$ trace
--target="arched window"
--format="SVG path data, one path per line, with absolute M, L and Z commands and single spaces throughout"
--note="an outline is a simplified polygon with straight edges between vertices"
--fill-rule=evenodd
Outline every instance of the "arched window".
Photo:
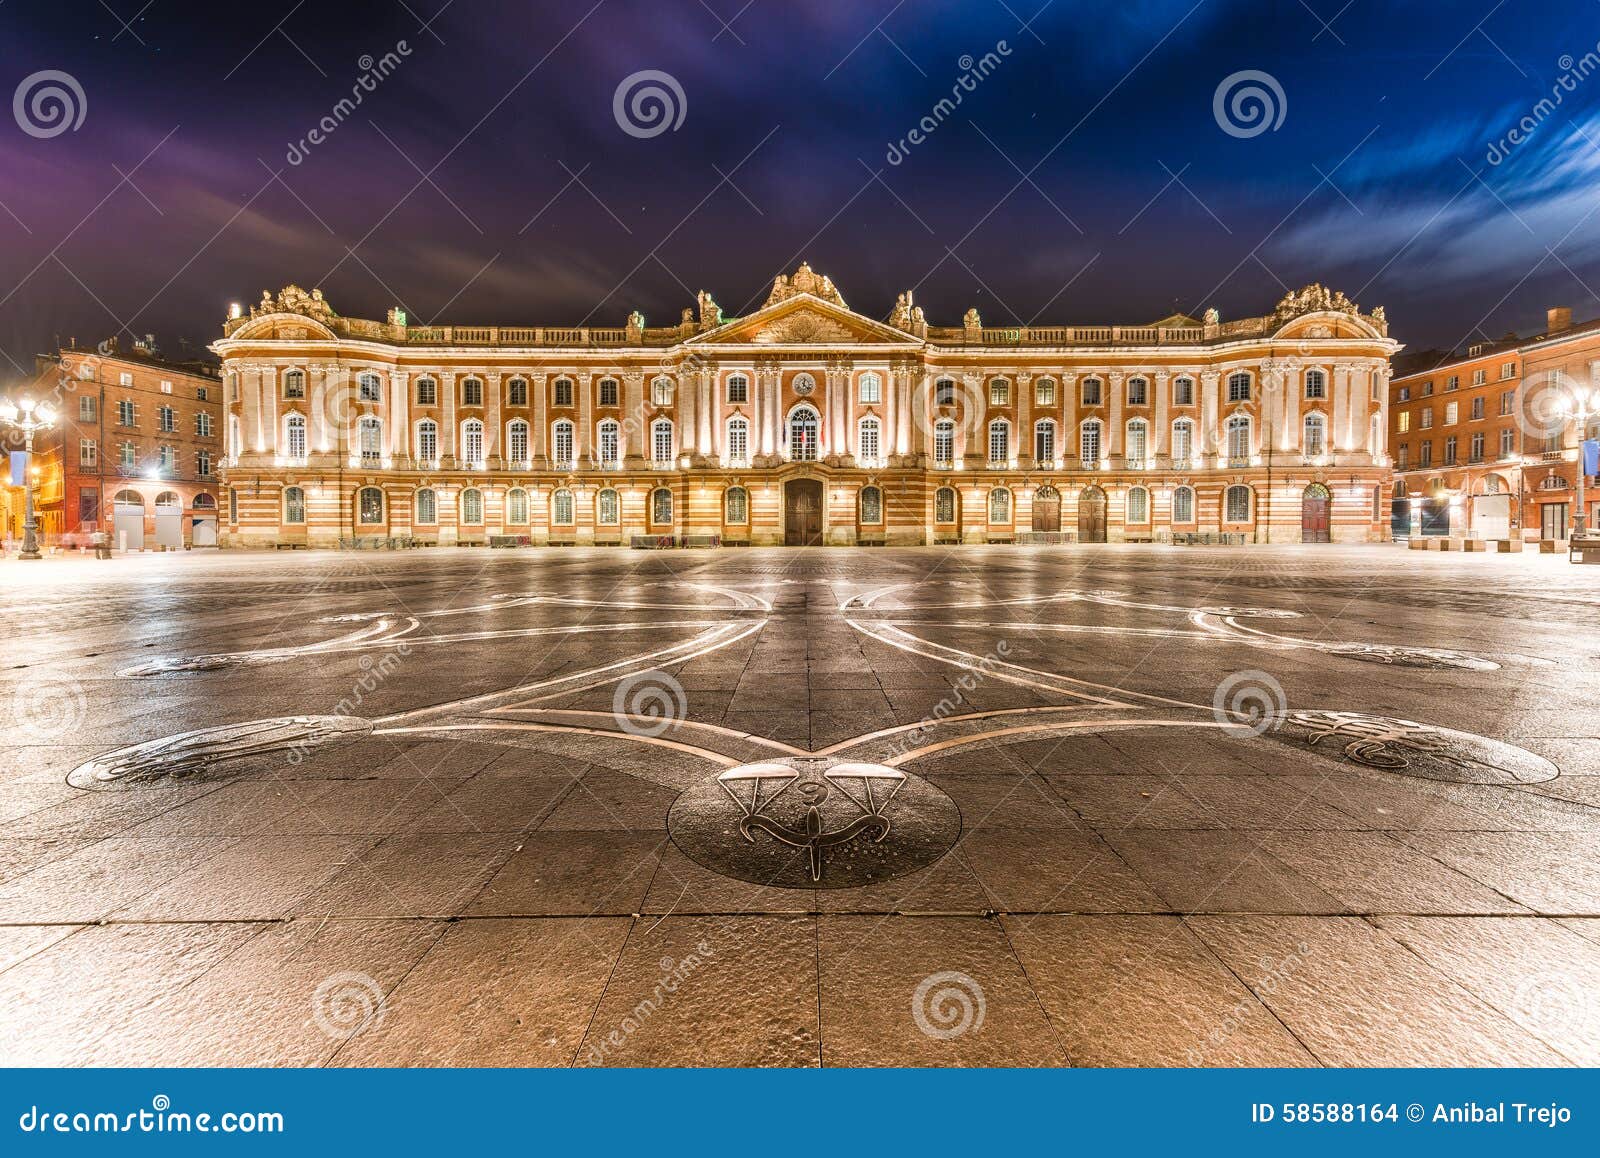
M 596 503 L 596 520 L 599 525 L 608 526 L 617 526 L 620 522 L 620 494 L 613 488 L 604 488 L 597 494 Z
M 427 463 L 437 462 L 438 458 L 438 426 L 432 419 L 424 419 L 416 425 L 416 454 L 418 459 Z
M 864 524 L 881 524 L 883 520 L 883 512 L 882 493 L 881 489 L 875 486 L 866 486 L 859 493 L 859 514 L 860 522 Z
M 673 398 L 673 384 L 671 379 L 664 377 L 658 377 L 652 383 L 652 401 L 655 406 L 668 406 L 672 404 Z
M 1102 456 L 1102 423 L 1097 419 L 1090 419 L 1083 422 L 1080 427 L 1080 458 L 1085 469 L 1097 468 Z
M 992 524 L 1008 524 L 1011 519 L 1011 510 L 1010 493 L 1007 489 L 998 487 L 990 490 L 988 497 L 988 521 Z
M 288 399 L 302 399 L 306 397 L 305 376 L 304 371 L 296 370 L 287 370 L 283 377 L 283 398 Z
M 1228 457 L 1233 461 L 1247 460 L 1250 454 L 1251 428 L 1250 419 L 1242 414 L 1229 419 L 1226 426 Z
M 574 405 L 574 383 L 570 378 L 560 377 L 554 381 L 552 388 L 553 405 L 557 407 L 570 407 Z
M 1135 525 L 1148 524 L 1150 520 L 1150 509 L 1149 492 L 1144 486 L 1134 486 L 1127 491 L 1125 523 Z
M 378 374 L 366 371 L 358 376 L 358 392 L 359 400 L 365 402 L 376 402 L 381 401 L 381 380 Z
M 507 385 L 507 405 L 515 407 L 524 407 L 528 405 L 528 384 L 526 380 L 521 378 L 512 378 Z
M 361 461 L 368 463 L 378 462 L 382 456 L 382 431 L 381 420 L 375 417 L 368 416 L 359 419 L 357 431 L 359 454 Z
M 1247 372 L 1240 371 L 1230 375 L 1228 379 L 1228 399 L 1229 403 L 1249 401 L 1251 396 L 1251 375 Z
M 660 526 L 670 525 L 673 520 L 673 494 L 669 489 L 662 487 L 652 491 L 650 499 L 651 523 Z
M 881 462 L 880 424 L 878 418 L 869 416 L 862 419 L 859 424 L 859 458 L 864 465 L 875 465 Z
M 672 462 L 674 454 L 674 439 L 673 423 L 666 419 L 659 419 L 651 425 L 652 461 L 658 465 L 666 465 Z
M 193 508 L 197 510 L 205 509 L 211 510 L 216 508 L 216 501 L 214 497 L 209 494 L 201 492 L 195 495 L 193 502 Z
M 384 521 L 384 512 L 385 508 L 383 491 L 375 487 L 364 487 L 359 490 L 357 496 L 357 509 L 358 523 L 362 525 L 381 525 Z
M 437 499 L 436 492 L 430 488 L 424 488 L 417 491 L 415 501 L 415 522 L 422 525 L 435 525 L 437 521 Z
M 299 414 L 289 414 L 285 420 L 285 448 L 288 457 L 292 459 L 305 459 L 307 455 L 307 429 L 305 417 Z
M 306 522 L 305 492 L 300 486 L 290 486 L 285 489 L 283 495 L 283 520 L 285 524 L 300 525 Z
M 935 522 L 941 524 L 950 524 L 955 522 L 956 514 L 956 491 L 950 487 L 941 487 L 936 491 L 934 508 Z
M 526 525 L 530 522 L 529 513 L 529 498 L 528 493 L 525 489 L 518 487 L 507 491 L 507 522 L 516 525 Z
M 574 503 L 572 490 L 565 488 L 560 488 L 553 492 L 551 502 L 551 520 L 554 525 L 565 526 L 570 526 L 574 524 Z
M 474 418 L 463 421 L 461 429 L 461 459 L 469 465 L 480 466 L 484 463 L 484 427 L 481 420 Z
M 597 446 L 600 464 L 604 467 L 616 467 L 620 461 L 620 424 L 611 418 L 599 423 L 597 430 Z
M 482 525 L 484 521 L 484 507 L 482 491 L 474 487 L 469 487 L 462 491 L 460 497 L 460 520 L 463 525 Z
M 954 438 L 955 426 L 953 420 L 941 419 L 934 424 L 934 458 L 938 466 L 947 467 L 953 464 L 954 456 Z
M 749 422 L 741 416 L 734 416 L 728 420 L 726 431 L 726 458 L 729 465 L 736 466 L 748 465 L 749 459 Z
M 988 425 L 988 461 L 993 464 L 1005 464 L 1009 458 L 1009 423 L 1002 419 L 996 419 Z
M 1233 485 L 1228 487 L 1225 493 L 1225 509 L 1224 520 L 1229 523 L 1248 523 L 1251 519 L 1251 489 L 1243 485 Z
M 1304 382 L 1304 395 L 1306 399 L 1320 400 L 1326 398 L 1326 376 L 1323 370 L 1317 369 L 1311 369 L 1306 372 Z
M 1180 376 L 1173 380 L 1173 404 L 1180 406 L 1192 405 L 1194 401 L 1194 380 L 1186 376 Z
M 1171 459 L 1176 463 L 1187 463 L 1192 460 L 1194 449 L 1194 422 L 1189 419 L 1178 419 L 1172 424 Z
M 879 404 L 882 400 L 882 379 L 877 373 L 869 372 L 860 376 L 859 383 L 859 401 L 864 404 Z
M 1310 413 L 1304 417 L 1302 451 L 1305 457 L 1319 457 L 1326 453 L 1326 419 L 1321 413 Z
M 530 460 L 529 424 L 525 420 L 515 419 L 508 424 L 507 433 L 507 444 L 508 456 L 513 462 L 524 463 Z
M 749 520 L 749 499 L 747 490 L 742 487 L 730 487 L 725 493 L 725 522 L 729 524 L 747 524 Z
M 819 418 L 817 412 L 808 406 L 799 406 L 791 413 L 788 424 L 789 457 L 796 461 L 814 461 L 818 456 L 818 440 Z
M 574 461 L 574 425 L 570 420 L 560 419 L 552 425 L 552 457 L 557 468 L 570 469 Z
M 1148 458 L 1148 422 L 1142 418 L 1135 418 L 1126 423 L 1126 434 L 1125 457 L 1129 465 L 1136 466 L 1144 463 Z
M 1180 486 L 1173 491 L 1172 504 L 1172 523 L 1177 524 L 1192 524 L 1195 520 L 1195 491 L 1189 486 Z
M 1148 380 L 1140 375 L 1128 379 L 1126 386 L 1127 392 L 1127 401 L 1129 405 L 1141 406 L 1148 404 Z
M 1034 433 L 1035 437 L 1034 456 L 1039 463 L 1048 464 L 1054 461 L 1055 453 L 1056 423 L 1052 420 L 1044 419 L 1036 422 Z

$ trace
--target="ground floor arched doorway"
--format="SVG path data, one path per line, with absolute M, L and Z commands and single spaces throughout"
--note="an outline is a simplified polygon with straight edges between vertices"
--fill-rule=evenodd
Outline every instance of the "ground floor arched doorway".
M 1034 493 L 1032 501 L 1032 531 L 1040 533 L 1056 533 L 1060 532 L 1061 504 L 1060 492 L 1053 486 L 1046 485 L 1038 488 Z
M 1078 498 L 1078 524 L 1077 537 L 1079 543 L 1103 543 L 1107 542 L 1106 527 L 1107 496 L 1099 486 L 1091 486 L 1083 489 Z
M 818 479 L 795 479 L 784 484 L 784 545 L 795 546 L 816 545 L 822 543 L 823 484 Z
M 1302 543 L 1330 543 L 1330 526 L 1331 496 L 1327 487 L 1320 483 L 1312 483 L 1305 488 L 1302 497 Z

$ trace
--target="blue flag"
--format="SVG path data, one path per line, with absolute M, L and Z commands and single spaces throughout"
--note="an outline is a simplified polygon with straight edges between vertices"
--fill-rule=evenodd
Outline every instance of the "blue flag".
M 1581 444 L 1581 460 L 1583 473 L 1587 476 L 1592 476 L 1600 473 L 1600 440 L 1594 439 L 1586 439 Z
M 25 485 L 28 465 L 28 454 L 23 451 L 12 451 L 10 455 L 10 485 L 20 487 Z

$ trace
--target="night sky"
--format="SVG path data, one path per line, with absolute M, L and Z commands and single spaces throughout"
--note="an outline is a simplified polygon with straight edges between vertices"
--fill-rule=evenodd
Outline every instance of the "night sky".
M 58 133 L 47 112 L 0 119 L 0 382 L 17 376 L 57 340 L 155 333 L 169 356 L 216 339 L 229 300 L 252 302 L 290 282 L 321 287 L 339 312 L 374 318 L 400 303 L 414 322 L 621 325 L 632 308 L 665 325 L 704 288 L 732 315 L 760 305 L 773 277 L 808 259 L 863 314 L 886 317 L 898 292 L 913 287 L 933 324 L 954 324 L 974 305 L 987 324 L 1139 322 L 1216 305 L 1224 318 L 1266 312 L 1285 290 L 1317 279 L 1389 314 L 1394 334 L 1415 349 L 1541 329 L 1546 306 L 1567 303 L 1580 320 L 1600 312 L 1600 57 L 1600 3 L 1478 0 L 1462 4 L 1327 0 L 1071 3 L 1066 0 L 835 0 L 574 0 L 570 3 L 404 0 L 192 4 L 171 0 L 11 0 L 0 8 L 0 77 L 7 95 L 44 70 L 67 73 L 83 92 L 82 123 Z M 647 70 L 667 74 L 684 96 L 669 125 L 617 121 L 613 99 L 626 78 Z M 1225 77 L 1264 72 L 1283 94 L 1263 126 L 1245 106 L 1225 132 L 1213 108 Z M 319 144 L 298 145 L 386 52 L 398 63 Z M 1504 140 L 1523 117 L 1536 126 L 1519 146 Z M 924 117 L 933 131 L 889 156 Z M 992 52 L 989 75 L 960 86 Z M 960 106 L 934 113 L 955 89 Z

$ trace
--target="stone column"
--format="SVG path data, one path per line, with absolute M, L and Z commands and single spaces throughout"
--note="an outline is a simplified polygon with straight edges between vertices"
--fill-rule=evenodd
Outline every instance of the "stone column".
M 1282 400 L 1279 408 L 1281 429 L 1278 445 L 1279 449 L 1288 452 L 1298 447 L 1303 453 L 1304 448 L 1301 444 L 1301 407 L 1304 394 L 1304 369 L 1297 361 L 1291 360 L 1282 364 L 1278 371 Z
M 457 404 L 458 396 L 457 375 L 454 371 L 441 373 L 437 376 L 441 402 L 440 454 L 442 459 L 451 460 L 451 466 L 457 465 L 454 461 L 457 451 Z
M 1220 370 L 1203 370 L 1200 376 L 1201 398 L 1201 409 L 1196 454 L 1208 457 L 1219 453 L 1219 442 Z
M 696 446 L 701 457 L 715 456 L 716 450 L 712 432 L 715 424 L 713 420 L 714 416 L 713 370 L 703 367 L 696 372 L 694 386 L 697 392 L 696 410 L 697 424 Z
M 698 452 L 695 399 L 696 390 L 692 374 L 680 373 L 677 378 L 674 394 L 675 414 L 678 440 L 677 453 L 693 455 Z
M 1111 459 L 1114 467 L 1121 465 L 1120 460 L 1124 452 L 1124 431 L 1125 373 L 1121 371 L 1111 371 L 1106 376 L 1108 395 L 1108 444 L 1107 457 Z
M 1353 408 L 1351 398 L 1353 365 L 1347 361 L 1335 364 L 1332 391 L 1332 405 L 1329 435 L 1333 450 L 1342 451 L 1349 447 L 1349 417 Z
M 644 371 L 637 369 L 628 369 L 622 376 L 624 392 L 624 409 L 619 450 L 624 466 L 629 469 L 636 469 L 644 465 L 640 450 L 648 436 L 645 428 L 644 409 Z M 542 386 L 539 396 L 541 407 L 544 396 Z M 542 425 L 542 410 L 539 419 Z
M 1154 460 L 1161 461 L 1171 455 L 1169 414 L 1171 370 L 1158 370 L 1152 376 L 1152 386 L 1154 393 L 1153 426 L 1150 453 Z
M 483 376 L 486 395 L 485 402 L 485 456 L 487 460 L 501 456 L 503 441 L 502 416 L 502 374 L 498 372 L 486 372 Z
M 894 399 L 894 407 L 891 413 L 893 427 L 885 432 L 887 438 L 892 438 L 893 453 L 901 457 L 914 453 L 911 445 L 913 409 L 912 401 L 913 379 L 916 368 L 913 363 L 901 362 L 893 366 L 892 376 L 887 386 Z
M 390 398 L 388 420 L 389 433 L 387 441 L 389 455 L 397 460 L 410 457 L 409 388 L 408 375 L 405 371 L 395 370 L 390 372 Z
M 547 453 L 548 428 L 549 373 L 541 369 L 530 374 L 529 379 L 533 412 L 530 435 L 530 455 L 536 467 L 541 465 Z
M 980 469 L 986 464 L 987 448 L 984 444 L 984 419 L 986 407 L 985 374 L 965 370 L 961 376 L 963 391 L 962 404 L 962 419 L 957 425 L 958 446 L 953 450 L 966 469 L 973 470 Z
M 1080 450 L 1078 421 L 1079 373 L 1075 371 L 1065 371 L 1058 377 L 1058 383 L 1061 419 L 1058 434 L 1058 457 L 1065 463 L 1072 463 L 1080 459 Z M 1062 515 L 1065 521 L 1066 515 L 1065 508 Z
M 758 454 L 769 456 L 777 453 L 777 433 L 779 398 L 781 382 L 779 372 L 773 363 L 757 363 L 755 383 L 758 442 Z
M 586 370 L 575 375 L 575 388 L 577 392 L 578 415 L 574 437 L 574 463 L 582 462 L 595 447 L 593 425 L 593 395 L 595 376 L 593 372 Z M 584 526 L 580 518 L 577 525 Z
M 1033 426 L 1033 389 L 1034 375 L 1030 372 L 1019 372 L 1014 377 L 1016 432 L 1013 456 L 1023 465 L 1034 463 L 1036 450 Z

